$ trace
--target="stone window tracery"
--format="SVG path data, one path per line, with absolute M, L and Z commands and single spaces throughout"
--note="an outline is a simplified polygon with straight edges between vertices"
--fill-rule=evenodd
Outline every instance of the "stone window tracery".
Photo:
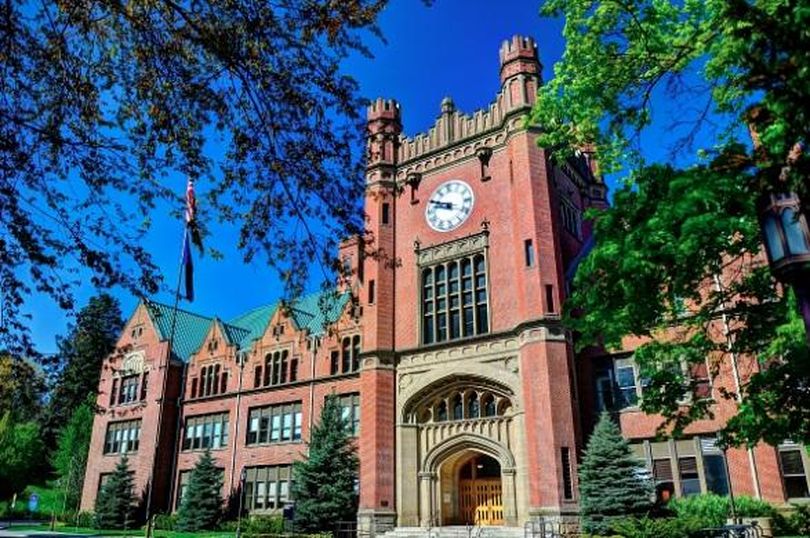
M 429 395 L 411 409 L 412 419 L 419 423 L 437 423 L 449 421 L 474 420 L 504 416 L 510 413 L 512 406 L 510 398 L 495 389 L 490 390 L 484 387 L 462 388 L 454 384 L 447 389 L 437 394 Z

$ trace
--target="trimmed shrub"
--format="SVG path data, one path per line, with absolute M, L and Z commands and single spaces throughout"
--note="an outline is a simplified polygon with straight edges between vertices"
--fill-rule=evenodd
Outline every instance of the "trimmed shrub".
M 94 514 L 91 512 L 83 511 L 78 513 L 74 512 L 66 512 L 62 514 L 57 514 L 57 521 L 69 527 L 83 527 L 88 528 L 93 527 L 94 519 Z
M 705 494 L 686 497 L 676 498 L 669 501 L 666 507 L 670 509 L 680 518 L 694 518 L 701 521 L 703 527 L 716 527 L 724 525 L 728 516 L 729 510 L 729 506 L 728 497 L 711 494 Z
M 735 504 L 736 512 L 738 517 L 744 517 L 757 518 L 755 517 L 772 518 L 775 516 L 776 512 L 775 508 L 767 502 L 749 497 L 745 496 L 735 497 Z
M 265 516 L 255 515 L 243 521 L 243 533 L 254 535 L 269 534 L 280 534 L 284 532 L 284 524 L 282 516 Z
M 718 527 L 726 524 L 727 519 L 731 517 L 731 513 L 729 497 L 712 494 L 705 494 L 673 499 L 666 505 L 679 517 L 695 518 L 701 521 L 703 527 Z M 766 502 L 745 496 L 735 497 L 735 505 L 737 517 L 743 517 L 747 518 L 762 517 L 776 518 L 777 513 L 774 507 Z
M 697 518 L 651 518 L 646 516 L 638 518 L 620 518 L 612 520 L 610 529 L 613 533 L 626 538 L 687 538 L 703 526 Z
M 806 504 L 796 505 L 791 505 L 791 510 L 784 513 L 777 513 L 774 517 L 774 527 L 775 535 L 780 536 L 810 536 L 810 505 Z
M 154 521 L 154 530 L 161 530 L 174 531 L 177 521 L 177 514 L 168 514 L 162 513 L 156 515 Z

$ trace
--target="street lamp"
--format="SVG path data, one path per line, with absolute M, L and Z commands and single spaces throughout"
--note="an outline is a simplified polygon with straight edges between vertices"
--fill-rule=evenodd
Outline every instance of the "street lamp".
M 801 211 L 801 203 L 795 193 L 765 194 L 758 203 L 761 228 L 771 271 L 776 279 L 794 287 L 805 324 L 808 338 L 810 340 L 810 230 L 805 216 Z

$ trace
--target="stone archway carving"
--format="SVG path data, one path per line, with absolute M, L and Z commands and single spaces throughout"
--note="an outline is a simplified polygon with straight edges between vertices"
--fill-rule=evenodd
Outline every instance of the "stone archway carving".
M 499 461 L 504 472 L 509 472 L 515 468 L 515 460 L 510 450 L 501 443 L 478 434 L 464 433 L 455 436 L 446 440 L 432 449 L 423 460 L 422 473 L 435 473 L 439 464 L 451 455 L 466 449 L 477 451 L 488 455 Z

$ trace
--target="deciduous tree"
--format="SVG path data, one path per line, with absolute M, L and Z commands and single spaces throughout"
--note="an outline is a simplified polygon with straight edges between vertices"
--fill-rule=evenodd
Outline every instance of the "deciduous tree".
M 95 398 L 91 398 L 76 409 L 59 433 L 57 447 L 50 459 L 58 478 L 57 483 L 64 496 L 64 511 L 78 511 L 84 479 L 94 417 Z
M 41 461 L 43 457 L 43 447 L 39 436 L 38 425 L 34 422 L 16 422 L 10 412 L 6 411 L 0 419 L 0 474 L 0 499 L 7 499 L 15 493 L 21 493 L 32 481 L 33 471 L 41 467 Z
M 73 291 L 80 282 L 102 288 L 119 285 L 140 294 L 154 294 L 163 280 L 143 241 L 155 212 L 169 207 L 180 218 L 186 176 L 197 180 L 202 197 L 197 212 L 203 225 L 213 217 L 239 227 L 239 246 L 247 261 L 260 257 L 279 271 L 290 291 L 301 291 L 308 266 L 330 263 L 338 239 L 362 230 L 363 220 L 359 206 L 364 186 L 358 147 L 362 147 L 362 106 L 356 82 L 342 71 L 342 62 L 351 52 L 367 53 L 360 36 L 377 33 L 374 22 L 385 0 L 181 1 L 126 1 L 72 0 L 45 3 L 23 0 L 0 4 L 0 82 L 0 275 L 1 345 L 11 348 L 31 347 L 25 301 L 35 291 L 49 295 L 64 309 L 74 307 Z
M 747 378 L 738 392 L 735 386 L 717 387 L 723 398 L 742 399 L 739 415 L 722 432 L 727 443 L 755 443 L 762 438 L 774 444 L 788 437 L 809 443 L 807 386 L 810 382 L 810 360 L 789 294 L 778 292 L 765 266 L 753 256 L 761 250 L 756 204 L 762 194 L 794 191 L 801 197 L 806 215 L 810 206 L 810 160 L 805 151 L 810 123 L 810 60 L 808 56 L 810 12 L 801 0 L 618 1 L 548 0 L 541 8 L 546 15 L 565 16 L 566 49 L 553 77 L 541 90 L 530 121 L 543 129 L 539 142 L 559 158 L 586 145 L 595 149 L 602 171 L 615 173 L 619 184 L 611 209 L 593 214 L 596 246 L 578 269 L 568 307 L 568 325 L 580 333 L 580 346 L 595 345 L 618 348 L 624 335 L 637 335 L 649 340 L 634 353 L 647 384 L 641 406 L 647 411 L 664 413 L 663 430 L 679 432 L 691 421 L 711 414 L 711 400 L 692 398 L 693 406 L 680 405 L 694 395 L 695 385 L 684 373 L 683 363 L 697 364 L 709 359 L 711 376 L 716 377 L 719 363 L 736 353 L 757 356 L 770 367 Z M 645 159 L 640 143 L 654 125 L 657 146 L 671 149 L 666 165 Z M 666 100 L 676 103 L 671 123 L 657 114 Z M 729 334 L 715 330 L 724 315 Z M 758 134 L 756 150 L 749 137 L 749 128 Z

